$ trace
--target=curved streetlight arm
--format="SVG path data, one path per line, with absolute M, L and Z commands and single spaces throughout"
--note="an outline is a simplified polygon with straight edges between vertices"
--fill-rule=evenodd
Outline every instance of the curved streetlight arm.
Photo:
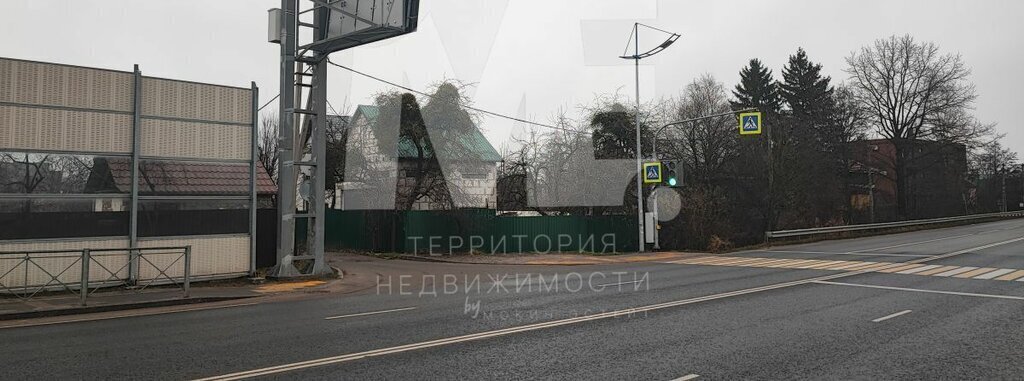
M 656 151 L 658 137 L 661 132 L 668 127 L 699 121 L 707 119 L 738 114 L 736 113 L 752 112 L 758 110 L 755 108 L 743 109 L 717 114 L 682 120 L 670 122 L 660 127 L 654 132 L 652 140 L 652 154 L 654 160 L 658 160 L 657 149 Z
M 619 58 L 626 59 L 633 59 L 637 60 L 655 55 L 668 47 L 682 36 L 679 34 L 670 32 L 641 23 L 635 23 L 634 26 L 633 33 L 637 35 L 639 26 L 643 26 L 669 35 L 667 39 L 657 46 L 652 49 L 642 53 L 639 52 L 639 47 L 635 46 L 636 50 L 634 55 L 623 55 Z M 634 41 L 637 45 L 639 43 L 638 38 Z M 632 34 L 631 37 L 635 37 Z

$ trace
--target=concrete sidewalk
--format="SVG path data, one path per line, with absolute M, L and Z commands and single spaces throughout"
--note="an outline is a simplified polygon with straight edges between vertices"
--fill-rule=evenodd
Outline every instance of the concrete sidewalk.
M 69 292 L 37 296 L 26 301 L 12 296 L 0 296 L 0 321 L 5 321 L 67 315 L 196 304 L 248 298 L 261 302 L 273 299 L 300 297 L 316 294 L 347 294 L 373 289 L 380 278 L 425 274 L 484 271 L 458 265 L 486 264 L 488 271 L 499 269 L 514 271 L 525 265 L 591 265 L 674 260 L 707 254 L 668 252 L 606 255 L 561 253 L 557 254 L 466 255 L 434 257 L 399 256 L 397 260 L 351 253 L 330 253 L 327 258 L 330 265 L 343 270 L 344 277 L 339 279 L 276 280 L 257 285 L 243 279 L 192 284 L 189 297 L 185 298 L 180 288 L 155 288 L 138 291 L 111 288 L 101 290 L 89 296 L 86 305 L 82 306 L 79 294 Z
M 0 296 L 0 321 L 103 312 L 215 302 L 238 299 L 265 297 L 293 293 L 317 293 L 337 291 L 343 292 L 349 288 L 339 284 L 342 279 L 268 281 L 262 284 L 252 284 L 243 279 L 209 283 L 195 283 L 190 289 L 189 296 L 185 297 L 182 289 L 164 287 L 147 289 L 141 291 L 112 288 L 100 290 L 88 296 L 85 306 L 81 305 L 81 294 L 68 292 L 47 294 L 24 300 L 14 296 Z
M 233 287 L 193 287 L 187 299 L 181 289 L 156 289 L 140 291 L 120 290 L 102 290 L 87 297 L 86 305 L 82 306 L 80 294 L 65 293 L 33 297 L 29 299 L 21 299 L 11 296 L 0 299 L 0 320 L 23 319 L 132 309 L 200 303 L 252 297 L 260 295 L 251 288 Z

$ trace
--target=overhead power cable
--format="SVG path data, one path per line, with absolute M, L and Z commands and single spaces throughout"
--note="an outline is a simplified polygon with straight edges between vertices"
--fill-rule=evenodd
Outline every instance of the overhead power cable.
M 484 114 L 541 127 L 576 133 L 583 133 L 586 131 L 579 131 L 557 126 L 535 122 L 515 117 L 466 105 L 460 105 L 463 107 Z M 401 85 L 354 69 L 349 67 L 338 64 L 328 59 L 328 63 L 332 65 L 362 76 L 371 79 L 423 96 L 427 97 L 431 99 L 436 99 L 433 95 Z
M 272 99 L 267 102 L 256 111 L 259 112 L 270 104 L 280 96 L 280 92 L 279 94 L 275 95 Z

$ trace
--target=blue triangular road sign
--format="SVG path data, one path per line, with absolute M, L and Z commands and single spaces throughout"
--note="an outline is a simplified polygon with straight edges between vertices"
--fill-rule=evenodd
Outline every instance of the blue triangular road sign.
M 755 121 L 755 117 L 751 116 L 747 116 L 749 117 L 745 117 L 744 128 L 746 130 L 757 130 L 757 125 Z
M 651 166 L 647 168 L 647 178 L 650 179 L 657 179 L 659 176 L 658 169 L 659 168 L 655 166 Z

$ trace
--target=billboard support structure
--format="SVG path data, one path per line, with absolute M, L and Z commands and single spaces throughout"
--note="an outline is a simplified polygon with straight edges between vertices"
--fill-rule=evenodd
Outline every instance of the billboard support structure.
M 282 0 L 281 7 L 270 11 L 270 41 L 281 44 L 278 149 L 278 212 L 277 263 L 267 275 L 274 277 L 316 276 L 332 273 L 324 255 L 324 232 L 326 168 L 327 93 L 327 59 L 330 53 L 413 32 L 416 28 L 419 0 Z M 305 252 L 297 252 L 295 245 L 295 219 L 306 219 L 307 236 Z M 300 44 L 299 27 L 310 28 L 312 42 Z M 305 108 L 300 107 L 304 92 L 308 96 Z M 312 20 L 302 21 L 301 15 L 312 14 Z M 297 196 L 301 196 L 305 207 L 300 210 Z M 309 8 L 300 11 L 300 4 L 310 4 Z

